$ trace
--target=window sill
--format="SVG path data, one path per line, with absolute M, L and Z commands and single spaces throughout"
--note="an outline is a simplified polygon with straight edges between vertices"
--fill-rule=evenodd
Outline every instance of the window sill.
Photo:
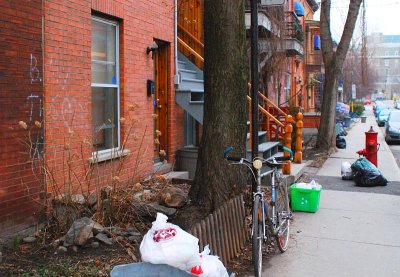
M 111 150 L 106 152 L 100 153 L 94 153 L 93 152 L 92 157 L 89 158 L 89 163 L 92 164 L 99 163 L 105 161 L 114 159 L 126 156 L 132 152 L 129 150 Z

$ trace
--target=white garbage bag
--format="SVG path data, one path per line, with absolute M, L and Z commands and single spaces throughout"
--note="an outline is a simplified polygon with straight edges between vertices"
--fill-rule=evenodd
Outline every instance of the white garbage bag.
M 221 261 L 220 261 L 218 256 L 209 255 L 210 251 L 208 244 L 201 253 L 193 260 L 189 263 L 189 267 L 191 267 L 191 273 L 203 277 L 229 277 L 228 273 L 225 267 Z
M 343 180 L 351 180 L 353 177 L 353 173 L 351 167 L 351 163 L 349 162 L 342 162 L 341 167 L 341 176 Z
M 198 238 L 197 238 L 186 232 L 176 225 L 167 222 L 168 217 L 161 213 L 157 213 L 157 218 L 152 224 L 152 228 L 147 232 L 142 241 L 140 247 L 141 258 L 143 262 L 147 262 L 155 264 L 166 264 L 184 270 L 188 270 L 187 263 L 195 258 L 199 254 Z

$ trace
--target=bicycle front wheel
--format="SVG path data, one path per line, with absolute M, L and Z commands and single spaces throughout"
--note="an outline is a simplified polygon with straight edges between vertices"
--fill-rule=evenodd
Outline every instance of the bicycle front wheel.
M 280 183 L 276 191 L 277 195 L 276 196 L 276 212 L 277 224 L 278 228 L 275 236 L 277 244 L 279 249 L 282 253 L 286 251 L 288 247 L 289 237 L 290 223 L 291 211 L 290 211 L 287 187 L 285 183 Z
M 263 210 L 261 198 L 259 195 L 255 195 L 253 206 L 252 227 L 252 238 L 253 246 L 252 251 L 253 257 L 254 273 L 256 277 L 260 277 L 262 272 L 262 249 L 263 239 L 264 233 L 263 235 L 262 208 Z

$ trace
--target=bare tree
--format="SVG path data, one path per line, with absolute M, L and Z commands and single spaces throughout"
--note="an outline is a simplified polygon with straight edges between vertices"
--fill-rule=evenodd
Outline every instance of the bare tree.
M 204 80 L 205 90 L 203 131 L 200 145 L 195 178 L 189 193 L 189 197 L 194 204 L 204 209 L 205 214 L 211 212 L 224 203 L 230 197 L 242 191 L 245 175 L 238 167 L 229 166 L 223 157 L 224 149 L 228 146 L 233 146 L 237 155 L 244 157 L 246 153 L 247 111 L 247 101 L 246 97 L 247 87 L 246 35 L 245 31 L 244 8 L 244 0 L 204 0 L 204 7 Z
M 325 79 L 323 93 L 323 98 L 321 112 L 321 124 L 318 132 L 317 145 L 320 149 L 329 150 L 334 146 L 335 136 L 335 132 L 334 128 L 335 124 L 335 112 L 338 90 L 338 83 L 339 77 L 342 71 L 343 64 L 349 48 L 350 43 L 355 27 L 362 0 L 350 0 L 349 8 L 342 36 L 337 48 L 335 52 L 333 45 L 331 31 L 331 19 L 330 15 L 331 7 L 331 0 L 323 0 L 321 3 L 320 27 L 322 52 L 325 70 Z

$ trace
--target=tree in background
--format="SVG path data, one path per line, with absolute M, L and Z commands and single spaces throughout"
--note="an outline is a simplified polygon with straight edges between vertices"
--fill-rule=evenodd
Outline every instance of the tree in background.
M 202 137 L 199 148 L 199 153 L 195 177 L 189 193 L 190 198 L 193 204 L 203 208 L 205 213 L 211 212 L 221 205 L 232 196 L 242 191 L 245 178 L 244 171 L 237 167 L 229 166 L 223 157 L 223 153 L 227 146 L 233 146 L 235 150 L 235 155 L 243 157 L 246 155 L 247 109 L 247 101 L 246 97 L 247 87 L 247 69 L 244 0 L 204 0 L 204 84 L 205 88 L 204 107 L 204 116 Z
M 317 139 L 317 144 L 318 148 L 328 151 L 335 145 L 335 112 L 338 90 L 338 86 L 339 76 L 341 75 L 344 61 L 346 57 L 355 27 L 362 0 L 350 0 L 348 12 L 342 36 L 337 48 L 335 52 L 333 45 L 331 31 L 330 27 L 331 23 L 330 13 L 331 9 L 331 0 L 322 0 L 321 3 L 320 28 L 321 36 L 321 45 L 325 71 L 325 79 L 323 91 L 323 97 L 321 111 L 321 121 Z

